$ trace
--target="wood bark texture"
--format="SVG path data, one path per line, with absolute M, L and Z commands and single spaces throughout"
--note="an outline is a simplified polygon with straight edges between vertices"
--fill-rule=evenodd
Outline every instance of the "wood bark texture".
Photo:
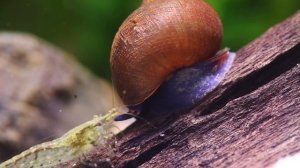
M 293 16 L 271 28 L 264 34 L 237 52 L 237 57 L 232 68 L 218 88 L 209 95 L 193 109 L 186 113 L 169 116 L 159 121 L 154 120 L 152 116 L 145 116 L 145 119 L 149 120 L 155 125 L 155 129 L 142 121 L 134 125 L 121 136 L 115 147 L 115 156 L 106 162 L 106 166 L 123 167 L 140 167 L 145 168 L 162 167 L 166 168 L 181 167 L 269 167 L 276 163 L 280 158 L 300 152 L 300 11 Z M 79 167 L 87 164 L 104 167 L 102 153 L 98 151 L 79 160 L 74 164 Z

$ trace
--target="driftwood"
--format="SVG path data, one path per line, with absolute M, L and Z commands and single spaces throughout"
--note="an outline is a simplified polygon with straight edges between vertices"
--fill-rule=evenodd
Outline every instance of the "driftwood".
M 195 108 L 189 112 L 170 116 L 159 123 L 151 121 L 157 128 L 150 127 L 142 121 L 134 125 L 121 136 L 115 148 L 115 156 L 105 165 L 117 167 L 241 167 L 266 167 L 271 166 L 280 158 L 300 152 L 300 24 L 300 11 L 292 17 L 270 29 L 266 33 L 237 52 L 237 57 L 232 68 L 223 82 Z M 100 167 L 104 167 L 101 151 L 81 158 L 75 165 L 82 168 L 87 163 Z

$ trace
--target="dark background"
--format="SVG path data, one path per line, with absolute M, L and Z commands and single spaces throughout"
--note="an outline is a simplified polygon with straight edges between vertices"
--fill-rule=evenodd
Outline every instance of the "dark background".
M 139 6 L 141 0 L 0 0 L 0 31 L 19 31 L 32 33 L 62 48 L 68 52 L 74 54 L 83 64 L 89 68 L 96 74 L 110 81 L 109 55 L 110 51 L 110 47 L 115 33 L 122 22 L 131 12 Z M 207 0 L 217 11 L 220 15 L 223 22 L 225 35 L 223 45 L 229 47 L 233 50 L 238 49 L 264 32 L 271 26 L 275 24 L 296 12 L 300 6 L 300 0 L 261 0 L 257 1 L 251 0 Z

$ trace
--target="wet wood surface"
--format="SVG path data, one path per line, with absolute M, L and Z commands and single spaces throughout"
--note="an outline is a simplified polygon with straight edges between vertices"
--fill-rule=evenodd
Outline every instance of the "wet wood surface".
M 192 110 L 183 114 L 169 116 L 158 123 L 148 118 L 155 126 L 155 129 L 141 121 L 133 126 L 122 135 L 115 146 L 114 157 L 106 161 L 106 166 L 123 167 L 141 167 L 145 168 L 160 167 L 250 167 L 270 167 L 281 158 L 300 152 L 300 11 L 286 20 L 274 26 L 261 36 L 237 52 L 237 57 L 232 68 L 218 88 L 210 94 Z M 94 163 L 95 167 L 104 164 L 100 152 L 82 158 L 76 165 L 82 166 L 86 163 Z

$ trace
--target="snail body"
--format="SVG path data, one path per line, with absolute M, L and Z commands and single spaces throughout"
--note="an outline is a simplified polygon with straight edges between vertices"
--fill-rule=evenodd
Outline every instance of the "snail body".
M 205 78 L 204 76 L 220 75 L 221 70 L 217 69 L 213 69 L 215 64 L 220 64 L 216 66 L 224 71 L 224 63 L 228 63 L 233 61 L 223 61 L 229 58 L 229 54 L 227 51 L 216 57 L 215 55 L 220 48 L 223 34 L 222 24 L 220 19 L 216 12 L 207 4 L 202 0 L 144 0 L 141 6 L 128 17 L 121 26 L 115 37 L 112 47 L 110 60 L 112 72 L 113 85 L 126 106 L 134 108 L 139 107 L 147 107 L 148 111 L 154 111 L 159 112 L 175 104 L 181 106 L 169 93 L 174 93 L 173 89 L 181 90 L 179 95 L 175 94 L 180 97 L 186 97 L 189 101 L 198 102 L 199 97 L 204 97 L 198 94 L 197 98 L 191 95 L 186 95 L 195 91 L 181 92 L 189 88 L 187 85 L 191 86 L 198 82 L 198 88 L 202 86 L 198 81 Z M 202 71 L 196 75 L 191 75 L 192 71 L 188 68 L 196 69 Z M 216 87 L 215 85 L 207 88 L 205 94 Z M 164 98 L 171 98 L 173 102 L 171 104 Z M 189 102 L 183 106 L 192 106 Z M 152 108 L 157 106 L 163 108 Z M 208 63 L 203 62 L 208 61 Z
M 233 62 L 235 57 L 235 53 L 230 53 L 226 50 L 219 53 L 216 57 L 211 59 L 207 61 L 200 62 L 200 63 L 180 70 L 180 71 L 175 72 L 174 76 L 162 84 L 160 88 L 148 99 L 142 104 L 140 111 L 145 111 L 153 113 L 158 113 L 160 114 L 174 112 L 180 112 L 188 110 L 195 106 L 201 99 L 217 87 L 218 85 L 223 79 L 230 68 Z

